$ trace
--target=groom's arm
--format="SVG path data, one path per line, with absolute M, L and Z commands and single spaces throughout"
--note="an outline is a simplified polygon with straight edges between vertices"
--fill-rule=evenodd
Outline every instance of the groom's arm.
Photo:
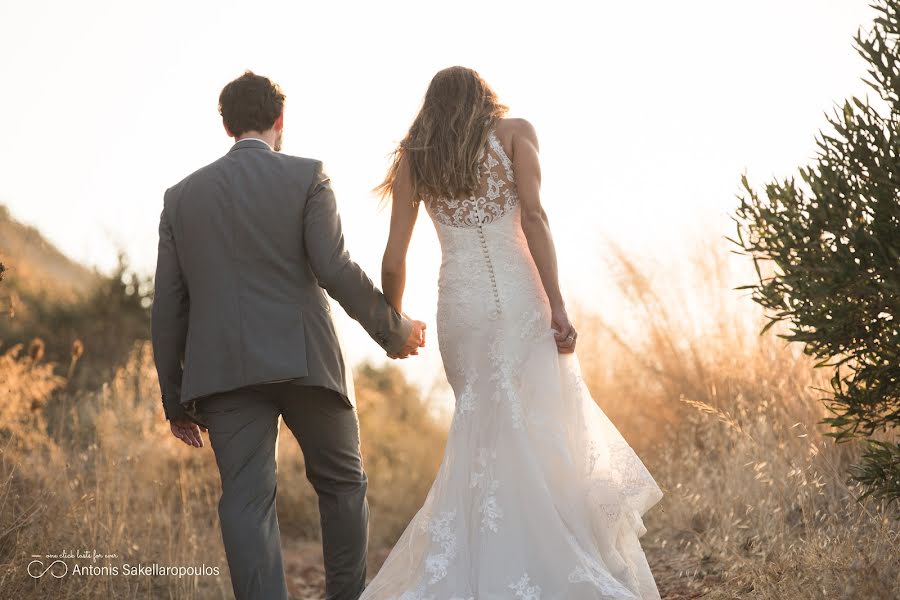
M 182 275 L 165 200 L 164 207 L 160 218 L 158 254 L 151 319 L 151 333 L 154 358 L 159 378 L 163 407 L 166 419 L 171 420 L 185 416 L 185 412 L 180 400 L 183 369 L 182 359 L 184 355 L 188 324 L 189 298 L 187 288 Z
M 351 258 L 345 247 L 341 224 L 329 178 L 324 172 L 321 162 L 316 162 L 312 184 L 307 192 L 303 223 L 303 236 L 306 252 L 312 269 L 320 284 L 332 297 L 338 301 L 350 317 L 358 321 L 375 341 L 390 354 L 399 354 L 409 338 L 413 325 L 389 305 L 381 291 L 377 289 L 367 275 Z

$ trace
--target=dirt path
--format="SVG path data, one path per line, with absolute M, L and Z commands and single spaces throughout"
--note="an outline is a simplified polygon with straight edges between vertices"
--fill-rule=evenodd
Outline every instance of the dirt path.
M 302 540 L 283 540 L 285 566 L 291 600 L 321 600 L 324 596 L 324 575 L 322 565 L 322 556 L 320 543 Z M 664 565 L 653 565 L 654 573 L 660 585 L 660 590 L 663 600 L 690 600 L 703 597 L 695 592 L 691 592 L 685 587 L 677 584 L 678 574 Z M 388 548 L 370 550 L 368 571 L 370 577 L 375 574 L 389 552 Z
M 289 591 L 292 600 L 321 600 L 324 596 L 324 576 L 321 546 L 318 541 L 296 540 L 283 540 L 284 559 Z M 380 549 L 370 549 L 368 560 L 368 571 L 369 577 L 375 574 L 388 555 L 389 547 Z

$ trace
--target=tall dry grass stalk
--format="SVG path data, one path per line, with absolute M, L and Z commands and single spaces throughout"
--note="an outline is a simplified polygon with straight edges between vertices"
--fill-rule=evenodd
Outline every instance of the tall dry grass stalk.
M 658 270 L 641 268 L 636 261 L 616 248 L 610 249 L 611 265 L 631 321 L 596 312 L 581 315 L 580 350 L 587 379 L 600 404 L 644 458 L 667 495 L 647 517 L 649 532 L 644 540 L 661 586 L 672 597 L 785 599 L 856 598 L 875 599 L 900 597 L 900 524 L 896 512 L 877 502 L 857 502 L 862 490 L 848 483 L 848 466 L 857 459 L 861 450 L 854 444 L 835 445 L 819 422 L 826 413 L 821 400 L 828 385 L 828 372 L 814 369 L 812 360 L 770 332 L 758 335 L 764 321 L 749 299 L 731 289 L 745 280 L 718 245 L 711 245 L 675 277 L 663 277 Z
M 0 384 L 5 399 L 0 406 L 0 598 L 231 598 L 231 588 L 218 525 L 217 504 L 221 488 L 211 447 L 196 451 L 173 439 L 161 414 L 150 345 L 138 343 L 126 365 L 98 392 L 68 390 L 64 379 L 54 374 L 53 365 L 40 362 L 15 346 L 0 357 Z M 441 455 L 446 434 L 430 416 L 417 391 L 395 370 L 362 367 L 357 378 L 365 462 L 371 485 L 372 545 L 377 547 L 393 543 L 423 500 Z M 279 438 L 279 518 L 285 536 L 319 537 L 317 502 L 305 476 L 299 446 L 285 426 Z M 113 560 L 68 560 L 69 565 L 144 564 L 219 567 L 219 575 L 199 577 L 143 576 L 76 576 L 31 578 L 25 570 L 33 555 L 94 552 L 118 555 Z
M 217 476 L 210 453 L 188 452 L 177 446 L 157 411 L 158 390 L 148 348 L 140 344 L 114 379 L 96 393 L 63 391 L 64 380 L 53 375 L 52 366 L 19 357 L 15 348 L 0 358 L 0 378 L 4 391 L 0 485 L 0 589 L 4 598 L 159 597 L 199 598 L 220 597 L 230 589 L 225 569 L 219 577 L 195 578 L 103 576 L 29 577 L 26 568 L 33 555 L 94 552 L 117 555 L 115 559 L 69 560 L 69 567 L 106 564 L 225 565 L 215 515 Z

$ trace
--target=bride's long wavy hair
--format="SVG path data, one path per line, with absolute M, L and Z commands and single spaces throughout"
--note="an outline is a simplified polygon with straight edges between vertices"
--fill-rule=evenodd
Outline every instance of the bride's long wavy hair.
M 486 143 L 490 130 L 508 111 L 508 107 L 500 103 L 495 92 L 477 72 L 466 67 L 454 66 L 439 71 L 430 82 L 421 108 L 405 137 L 392 154 L 392 162 L 384 181 L 373 190 L 384 198 L 392 193 L 401 162 L 407 159 L 416 202 L 429 197 L 451 199 L 471 195 L 478 186 L 479 153 Z

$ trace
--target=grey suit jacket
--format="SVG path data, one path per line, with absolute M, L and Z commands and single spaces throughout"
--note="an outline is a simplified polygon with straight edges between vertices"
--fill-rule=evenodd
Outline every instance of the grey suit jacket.
M 192 174 L 166 191 L 160 220 L 158 256 L 152 312 L 152 342 L 166 419 L 195 415 L 196 401 L 210 394 L 266 382 L 286 380 L 333 389 L 347 398 L 346 371 L 324 289 L 388 352 L 399 352 L 411 332 L 411 323 L 396 312 L 346 251 L 334 196 L 321 162 L 274 152 L 262 141 L 244 140 L 236 143 L 225 156 Z

